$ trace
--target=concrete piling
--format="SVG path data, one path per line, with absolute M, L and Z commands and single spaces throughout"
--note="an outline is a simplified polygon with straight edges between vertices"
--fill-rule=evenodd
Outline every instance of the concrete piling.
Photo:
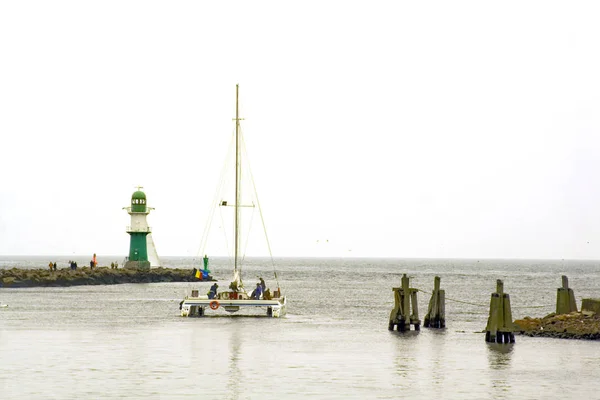
M 400 333 L 410 329 L 410 325 L 413 325 L 415 331 L 420 331 L 420 322 L 418 315 L 418 310 L 417 295 L 418 289 L 410 288 L 409 279 L 406 274 L 403 274 L 400 288 L 392 288 L 395 300 L 395 306 L 390 315 L 390 319 L 388 329 L 393 331 L 395 325 Z M 412 304 L 412 315 L 411 312 L 411 302 Z
M 510 303 L 510 298 L 508 294 L 504 293 L 503 282 L 502 280 L 497 280 L 497 288 L 496 292 L 491 294 L 490 311 L 486 331 L 485 341 L 492 343 L 515 343 L 512 315 Z
M 568 287 L 568 280 L 567 276 L 562 275 L 562 287 L 557 289 L 556 314 L 568 314 L 572 312 L 577 312 L 577 306 L 576 304 L 573 290 Z
M 596 298 L 597 299 L 588 298 L 586 299 L 582 299 L 582 305 L 581 309 L 582 313 L 591 313 L 595 314 L 600 315 L 600 299 Z
M 424 319 L 424 327 L 439 328 L 445 328 L 445 291 L 440 289 L 440 284 L 441 278 L 437 276 L 434 279 L 434 288 L 429 304 L 427 313 Z

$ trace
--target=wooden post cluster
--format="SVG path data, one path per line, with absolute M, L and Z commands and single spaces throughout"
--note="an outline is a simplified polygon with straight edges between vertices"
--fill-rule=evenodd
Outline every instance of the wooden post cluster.
M 445 291 L 440 289 L 440 284 L 441 278 L 437 276 L 434 279 L 434 288 L 429 304 L 428 311 L 424 319 L 424 327 L 439 328 L 445 328 Z
M 491 294 L 490 311 L 486 331 L 485 342 L 498 343 L 514 343 L 515 341 L 509 294 L 504 293 L 502 280 L 497 280 L 497 288 L 496 292 Z
M 562 287 L 557 289 L 556 314 L 567 314 L 571 312 L 577 311 L 577 306 L 576 304 L 573 290 L 568 287 L 568 280 L 567 276 L 562 275 Z
M 401 281 L 402 288 L 393 288 L 395 302 L 395 306 L 390 315 L 389 330 L 394 330 L 395 325 L 400 333 L 410 329 L 410 325 L 413 324 L 415 332 L 416 331 L 420 330 L 420 322 L 418 315 L 418 310 L 417 295 L 418 289 L 410 288 L 409 285 L 409 279 L 406 274 L 403 274 Z M 411 310 L 411 302 L 412 304 L 412 314 L 410 314 Z

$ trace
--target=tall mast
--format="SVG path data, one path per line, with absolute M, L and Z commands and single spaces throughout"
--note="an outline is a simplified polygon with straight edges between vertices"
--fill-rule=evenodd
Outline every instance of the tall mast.
M 240 214 L 240 192 L 239 194 L 241 175 L 241 167 L 240 146 L 239 127 L 240 125 L 238 101 L 239 84 L 236 84 L 236 115 L 235 146 L 236 158 L 235 181 L 235 230 L 234 234 L 235 238 L 234 247 L 234 278 L 236 281 L 240 279 L 238 269 L 239 234 Z

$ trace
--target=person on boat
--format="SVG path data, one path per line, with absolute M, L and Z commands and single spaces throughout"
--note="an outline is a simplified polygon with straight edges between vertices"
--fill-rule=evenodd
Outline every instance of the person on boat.
M 261 276 L 260 279 L 260 285 L 262 289 L 262 293 L 265 293 L 266 289 L 266 285 L 264 280 Z
M 260 283 L 257 283 L 256 288 L 252 293 L 251 296 L 252 300 L 253 299 L 259 300 L 263 292 L 262 293 L 262 288 Z
M 270 289 L 266 289 L 266 290 L 263 295 L 263 299 L 266 300 L 270 300 L 272 299 L 272 295 L 270 291 Z
M 210 289 L 208 293 L 208 297 L 209 299 L 213 299 L 215 298 L 217 293 L 218 285 L 219 284 L 215 283 L 210 287 Z

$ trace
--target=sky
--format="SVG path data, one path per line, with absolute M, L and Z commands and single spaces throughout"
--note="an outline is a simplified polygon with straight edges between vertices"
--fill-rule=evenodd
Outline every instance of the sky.
M 137 185 L 143 186 L 153 210 L 148 218 L 159 256 L 196 256 L 234 127 L 236 83 L 240 85 L 240 110 L 245 141 L 274 257 L 378 257 L 600 259 L 600 192 L 596 177 L 600 168 L 600 45 L 599 3 L 592 1 L 443 1 L 421 2 L 387 1 L 230 1 L 226 2 L 168 1 L 24 1 L 0 3 L 0 255 L 127 255 L 129 215 L 124 209 Z M 266 255 L 263 247 L 248 243 L 247 255 Z

